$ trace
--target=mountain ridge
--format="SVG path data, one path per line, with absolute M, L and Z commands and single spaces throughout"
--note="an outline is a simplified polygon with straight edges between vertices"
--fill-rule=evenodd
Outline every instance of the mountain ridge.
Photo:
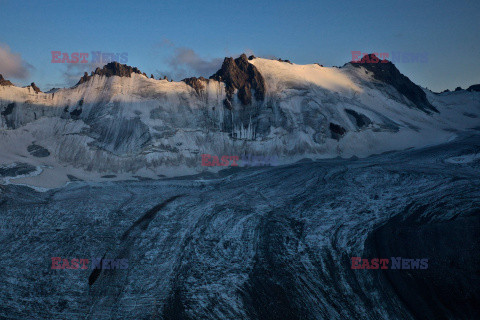
M 478 92 L 465 90 L 453 93 L 435 94 L 416 85 L 413 100 L 418 96 L 420 103 L 415 103 L 396 88 L 395 82 L 384 82 L 368 69 L 372 66 L 347 64 L 340 68 L 322 67 L 318 64 L 300 65 L 290 62 L 252 57 L 247 59 L 245 55 L 235 59 L 227 58 L 219 71 L 209 79 L 192 77 L 176 82 L 149 78 L 137 68 L 115 64 L 99 69 L 76 86 L 45 93 L 9 85 L 0 87 L 0 132 L 5 139 L 0 139 L 0 148 L 5 151 L 0 157 L 0 166 L 24 163 L 40 168 L 34 173 L 40 176 L 13 179 L 43 186 L 69 181 L 68 175 L 84 180 L 104 181 L 103 176 L 113 176 L 117 179 L 126 179 L 138 176 L 151 178 L 189 174 L 222 169 L 201 167 L 201 154 L 237 156 L 249 155 L 278 156 L 280 164 L 288 164 L 304 158 L 364 157 L 375 153 L 446 142 L 458 132 L 479 127 L 480 109 Z M 27 151 L 33 145 L 45 148 L 48 156 L 39 158 Z M 421 103 L 422 95 L 438 112 Z M 402 79 L 398 70 L 394 70 L 395 75 Z M 43 165 L 53 169 L 41 169 Z

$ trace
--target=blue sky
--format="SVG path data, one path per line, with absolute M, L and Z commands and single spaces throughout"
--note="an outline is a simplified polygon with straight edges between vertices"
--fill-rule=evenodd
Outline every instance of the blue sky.
M 33 81 L 44 90 L 54 86 L 71 85 L 90 65 L 51 63 L 51 51 L 90 53 L 94 51 L 117 53 L 128 53 L 128 64 L 157 77 L 165 74 L 178 80 L 185 76 L 209 76 L 224 58 L 246 52 L 265 57 L 278 57 L 302 64 L 317 62 L 326 66 L 340 66 L 352 59 L 351 51 L 425 53 L 429 57 L 426 63 L 396 63 L 397 67 L 414 82 L 436 91 L 480 83 L 480 0 L 443 1 L 252 1 L 89 1 L 0 1 L 0 51 L 3 50 L 3 64 L 0 60 L 0 72 L 17 84 L 26 85 Z M 23 70 L 13 70 L 11 59 Z

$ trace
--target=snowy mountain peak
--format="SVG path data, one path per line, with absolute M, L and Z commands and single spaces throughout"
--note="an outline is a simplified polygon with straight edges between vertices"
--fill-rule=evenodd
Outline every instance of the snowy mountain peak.
M 42 92 L 40 89 L 40 87 L 39 89 L 33 81 L 30 85 L 30 86 L 34 91 L 36 93 Z
M 48 167 L 40 177 L 18 180 L 41 186 L 57 186 L 74 176 L 84 180 L 102 180 L 104 175 L 125 179 L 133 176 L 150 177 L 182 175 L 222 168 L 206 168 L 201 165 L 201 155 L 230 156 L 277 156 L 280 163 L 291 163 L 303 158 L 360 157 L 381 152 L 444 142 L 457 132 L 480 126 L 480 92 L 462 90 L 454 94 L 434 94 L 417 86 L 398 71 L 392 62 L 348 64 L 341 68 L 320 66 L 316 64 L 301 65 L 290 62 L 260 58 L 247 59 L 246 54 L 236 58 L 225 58 L 221 68 L 209 79 L 191 77 L 179 82 L 151 79 L 136 68 L 116 63 L 108 64 L 83 77 L 77 86 L 43 93 L 34 85 L 24 88 L 9 86 L 0 86 L 0 166 L 19 162 L 41 168 Z M 46 150 L 41 158 L 33 150 L 41 147 Z
M 265 99 L 265 82 L 261 74 L 255 66 L 249 62 L 246 55 L 242 54 L 239 58 L 234 59 L 230 57 L 224 59 L 221 69 L 209 78 L 225 83 L 227 92 L 227 99 L 224 104 L 228 107 L 231 105 L 235 90 L 238 90 L 238 97 L 244 106 L 252 103 L 252 90 L 254 90 L 254 95 L 256 100 L 261 101 Z
M 11 82 L 8 80 L 4 79 L 2 74 L 0 74 L 0 86 L 13 86 L 12 82 Z
M 125 64 L 121 64 L 115 61 L 107 64 L 102 68 L 98 68 L 89 76 L 87 72 L 85 72 L 84 76 L 80 78 L 80 79 L 76 86 L 87 81 L 95 75 L 97 75 L 109 77 L 113 76 L 126 77 L 131 77 L 132 73 L 142 74 L 146 77 L 148 76 L 144 73 L 143 73 L 136 67 L 132 67 Z
M 476 85 L 472 85 L 466 90 L 469 91 L 475 91 L 480 92 L 480 84 L 474 84 Z
M 357 62 L 352 61 L 348 63 L 356 67 L 362 67 L 371 72 L 376 80 L 381 81 L 386 84 L 391 85 L 407 98 L 417 107 L 423 111 L 428 113 L 432 111 L 437 113 L 438 111 L 428 100 L 424 91 L 407 77 L 402 74 L 391 61 L 379 59 L 375 54 L 370 54 L 365 56 Z

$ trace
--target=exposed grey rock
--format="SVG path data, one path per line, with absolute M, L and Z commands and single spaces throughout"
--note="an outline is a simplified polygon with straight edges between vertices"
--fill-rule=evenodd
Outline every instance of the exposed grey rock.
M 264 100 L 265 96 L 265 82 L 262 76 L 255 66 L 249 63 L 245 54 L 242 54 L 239 58 L 235 59 L 231 58 L 225 58 L 223 63 L 221 69 L 209 78 L 219 81 L 223 81 L 227 88 L 227 99 L 231 102 L 235 88 L 239 90 L 239 94 L 238 96 L 243 105 L 251 104 L 251 89 L 255 90 L 255 98 L 260 101 Z
M 69 174 L 67 174 L 68 179 L 73 182 L 78 181 L 83 181 L 82 179 L 78 178 L 73 175 Z
M 196 93 L 199 94 L 200 94 L 201 91 L 205 89 L 204 85 L 203 85 L 202 81 L 205 81 L 206 79 L 202 77 L 199 78 L 193 77 L 189 78 L 186 78 L 181 81 L 185 82 L 188 85 L 195 89 Z
M 345 109 L 345 111 L 348 115 L 353 117 L 358 127 L 361 128 L 365 127 L 371 124 L 371 120 L 366 116 L 362 114 L 360 114 L 353 110 L 349 109 Z
M 33 81 L 30 86 L 31 86 L 34 91 L 34 92 L 38 94 L 40 92 L 42 92 L 35 84 Z
M 81 115 L 82 111 L 82 108 L 78 108 L 74 109 L 74 110 L 70 112 L 70 114 L 72 118 L 72 119 L 77 120 L 78 120 L 80 115 Z M 67 110 L 68 112 L 68 109 Z
M 289 60 L 284 60 L 280 58 L 277 60 L 280 62 L 285 62 L 291 64 L 293 63 Z
M 50 152 L 45 148 L 41 146 L 34 144 L 32 144 L 27 147 L 27 151 L 32 155 L 36 157 L 48 157 L 50 154 Z
M 93 75 L 97 75 L 109 77 L 114 76 L 127 77 L 131 77 L 131 73 L 144 74 L 147 78 L 146 74 L 141 72 L 138 68 L 129 66 L 125 64 L 121 64 L 115 61 L 109 63 L 105 65 L 102 69 L 98 68 L 89 76 L 87 72 L 83 76 L 76 85 L 77 86 L 89 80 Z
M 338 124 L 330 123 L 329 126 L 329 128 L 331 132 L 331 137 L 334 139 L 338 140 L 346 133 L 346 129 L 339 125 Z
M 13 86 L 13 83 L 8 80 L 4 79 L 1 73 L 0 75 L 0 86 Z
M 480 84 L 476 84 L 471 86 L 466 90 L 469 91 L 475 91 L 480 92 Z
M 0 166 L 0 177 L 14 177 L 22 175 L 26 175 L 32 172 L 36 171 L 36 167 L 29 164 L 23 163 L 14 163 L 13 165 L 5 166 Z
M 373 54 L 369 54 L 364 56 L 359 62 L 348 62 L 357 68 L 361 66 L 373 73 L 374 78 L 387 84 L 391 85 L 414 104 L 418 108 L 426 112 L 434 111 L 435 112 L 439 112 L 428 100 L 424 91 L 407 77 L 400 73 L 399 71 L 392 62 L 385 60 L 381 60 Z
M 9 103 L 5 109 L 5 110 L 1 112 L 1 115 L 6 116 L 11 114 L 12 113 L 15 106 L 15 103 Z

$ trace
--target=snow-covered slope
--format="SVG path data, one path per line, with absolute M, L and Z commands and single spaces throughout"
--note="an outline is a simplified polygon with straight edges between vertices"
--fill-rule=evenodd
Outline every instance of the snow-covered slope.
M 9 85 L 0 86 L 0 166 L 24 163 L 37 167 L 36 176 L 26 176 L 8 181 L 52 188 L 75 178 L 91 180 L 119 179 L 181 175 L 220 169 L 201 166 L 201 154 L 240 156 L 247 154 L 266 155 L 277 155 L 282 163 L 290 163 L 306 157 L 315 158 L 366 156 L 375 153 L 439 143 L 453 138 L 456 132 L 480 126 L 480 93 L 466 91 L 438 94 L 423 89 L 429 102 L 435 107 L 431 110 L 423 108 L 400 92 L 391 82 L 381 80 L 369 68 L 347 64 L 341 68 L 322 67 L 316 64 L 302 65 L 259 58 L 247 59 L 244 55 L 237 59 L 226 59 L 223 67 L 212 79 L 194 78 L 179 82 L 150 79 L 138 72 L 131 73 L 130 77 L 114 75 L 117 65 L 83 78 L 77 86 L 48 93 L 36 92 L 33 86 L 22 88 Z

